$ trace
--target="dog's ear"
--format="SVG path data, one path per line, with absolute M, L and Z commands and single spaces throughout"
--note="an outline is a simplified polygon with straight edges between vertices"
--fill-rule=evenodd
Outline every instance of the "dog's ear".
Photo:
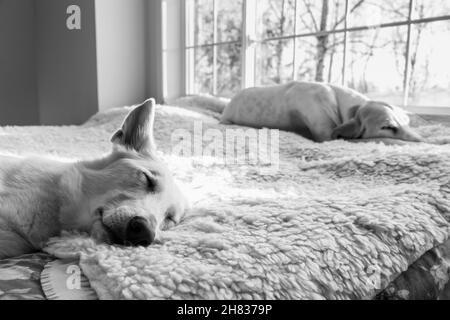
M 411 128 L 407 126 L 403 126 L 399 128 L 398 135 L 399 139 L 406 141 L 417 142 L 425 142 L 425 140 L 416 132 Z
M 335 128 L 332 133 L 332 140 L 339 139 L 355 139 L 360 138 L 362 131 L 362 124 L 359 118 L 358 112 L 361 106 L 357 105 L 350 108 L 348 114 L 350 120 L 343 124 Z
M 360 137 L 361 131 L 361 126 L 360 122 L 355 119 L 357 118 L 355 118 L 342 125 L 335 128 L 332 133 L 332 138 L 333 140 L 338 139 L 356 139 Z
M 348 112 L 348 116 L 350 119 L 358 117 L 357 116 L 357 114 L 361 107 L 360 105 L 356 105 L 352 107 L 351 107 Z
M 157 149 L 153 137 L 153 132 L 155 116 L 155 99 L 149 99 L 131 111 L 124 121 L 121 129 L 116 132 L 111 139 L 112 143 L 117 144 L 144 154 L 150 154 Z

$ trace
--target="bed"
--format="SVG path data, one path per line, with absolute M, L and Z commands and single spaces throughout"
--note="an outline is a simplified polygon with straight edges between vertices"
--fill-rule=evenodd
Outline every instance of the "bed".
M 163 234 L 162 243 L 148 248 L 122 248 L 95 244 L 87 235 L 67 233 L 50 241 L 44 252 L 0 262 L 0 299 L 62 299 L 66 298 L 111 299 L 448 299 L 450 292 L 450 198 L 450 128 L 414 117 L 414 126 L 431 143 L 418 145 L 388 146 L 373 142 L 360 144 L 339 141 L 317 144 L 291 133 L 260 130 L 258 134 L 268 136 L 259 146 L 271 151 L 279 135 L 279 153 L 274 155 L 280 160 L 275 167 L 267 162 L 226 165 L 220 158 L 176 154 L 173 146 L 179 146 L 183 136 L 190 147 L 201 145 L 205 151 L 211 143 L 211 137 L 226 136 L 226 130 L 243 128 L 219 125 L 217 110 L 206 109 L 197 98 L 186 98 L 171 106 L 159 106 L 157 111 L 156 138 L 161 153 L 193 204 L 193 208 L 179 225 Z M 0 127 L 0 147 L 3 153 L 21 154 L 44 154 L 64 160 L 90 158 L 110 151 L 109 139 L 130 108 L 119 108 L 99 113 L 82 126 L 50 127 Z M 80 294 L 64 292 L 67 266 L 78 266 L 82 276 Z

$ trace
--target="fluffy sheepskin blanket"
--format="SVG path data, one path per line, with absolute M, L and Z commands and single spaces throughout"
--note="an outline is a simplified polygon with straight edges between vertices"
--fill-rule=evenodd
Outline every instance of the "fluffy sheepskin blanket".
M 171 155 L 171 133 L 178 128 L 193 132 L 195 121 L 202 121 L 204 130 L 211 128 L 226 130 L 209 114 L 181 108 L 164 106 L 157 109 L 156 138 L 163 156 L 193 203 L 193 208 L 179 225 L 162 235 L 161 243 L 147 248 L 124 248 L 96 244 L 86 236 L 67 234 L 50 242 L 46 251 L 60 258 L 79 257 L 81 267 L 101 299 L 370 299 L 383 289 L 411 264 L 429 250 L 447 240 L 450 233 L 450 144 L 450 129 L 437 125 L 421 125 L 417 131 L 442 145 L 420 144 L 390 146 L 374 143 L 356 144 L 340 141 L 317 144 L 290 133 L 280 132 L 279 170 L 264 170 L 263 166 L 228 166 L 204 157 L 182 157 Z M 96 156 L 109 150 L 109 138 L 130 109 L 122 108 L 99 114 L 82 127 L 8 128 L 0 129 L 0 147 L 15 153 L 20 150 L 50 154 L 71 159 Z

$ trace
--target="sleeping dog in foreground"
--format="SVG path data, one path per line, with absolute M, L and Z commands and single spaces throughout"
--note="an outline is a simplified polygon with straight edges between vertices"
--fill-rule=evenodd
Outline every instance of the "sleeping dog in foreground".
M 386 103 L 374 101 L 351 89 L 328 84 L 305 82 L 292 82 L 287 84 L 278 86 L 246 89 L 233 98 L 222 114 L 221 123 L 226 124 L 233 124 L 259 128 L 263 127 L 294 132 L 317 142 L 323 142 L 338 139 L 359 140 L 379 138 L 383 141 L 392 143 L 391 139 L 415 142 L 422 142 L 422 138 L 409 127 L 410 119 L 406 112 L 399 108 Z
M 122 127 L 112 138 L 113 150 L 108 156 L 92 161 L 83 161 L 69 164 L 47 159 L 29 158 L 0 157 L 0 259 L 15 256 L 40 250 L 50 237 L 58 236 L 63 230 L 86 232 L 100 242 L 130 246 L 148 246 L 154 241 L 159 229 L 166 229 L 177 223 L 185 212 L 187 203 L 167 168 L 156 155 L 152 129 L 155 115 L 155 103 L 153 99 L 136 108 L 127 116 Z

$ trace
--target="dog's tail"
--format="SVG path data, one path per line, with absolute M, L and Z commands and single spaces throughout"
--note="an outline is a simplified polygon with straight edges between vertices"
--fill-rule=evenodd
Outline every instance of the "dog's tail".
M 183 107 L 197 108 L 211 111 L 217 113 L 222 114 L 224 110 L 230 102 L 230 99 L 216 97 L 208 95 L 193 95 L 180 98 L 173 101 L 167 101 L 168 104 L 171 105 Z

